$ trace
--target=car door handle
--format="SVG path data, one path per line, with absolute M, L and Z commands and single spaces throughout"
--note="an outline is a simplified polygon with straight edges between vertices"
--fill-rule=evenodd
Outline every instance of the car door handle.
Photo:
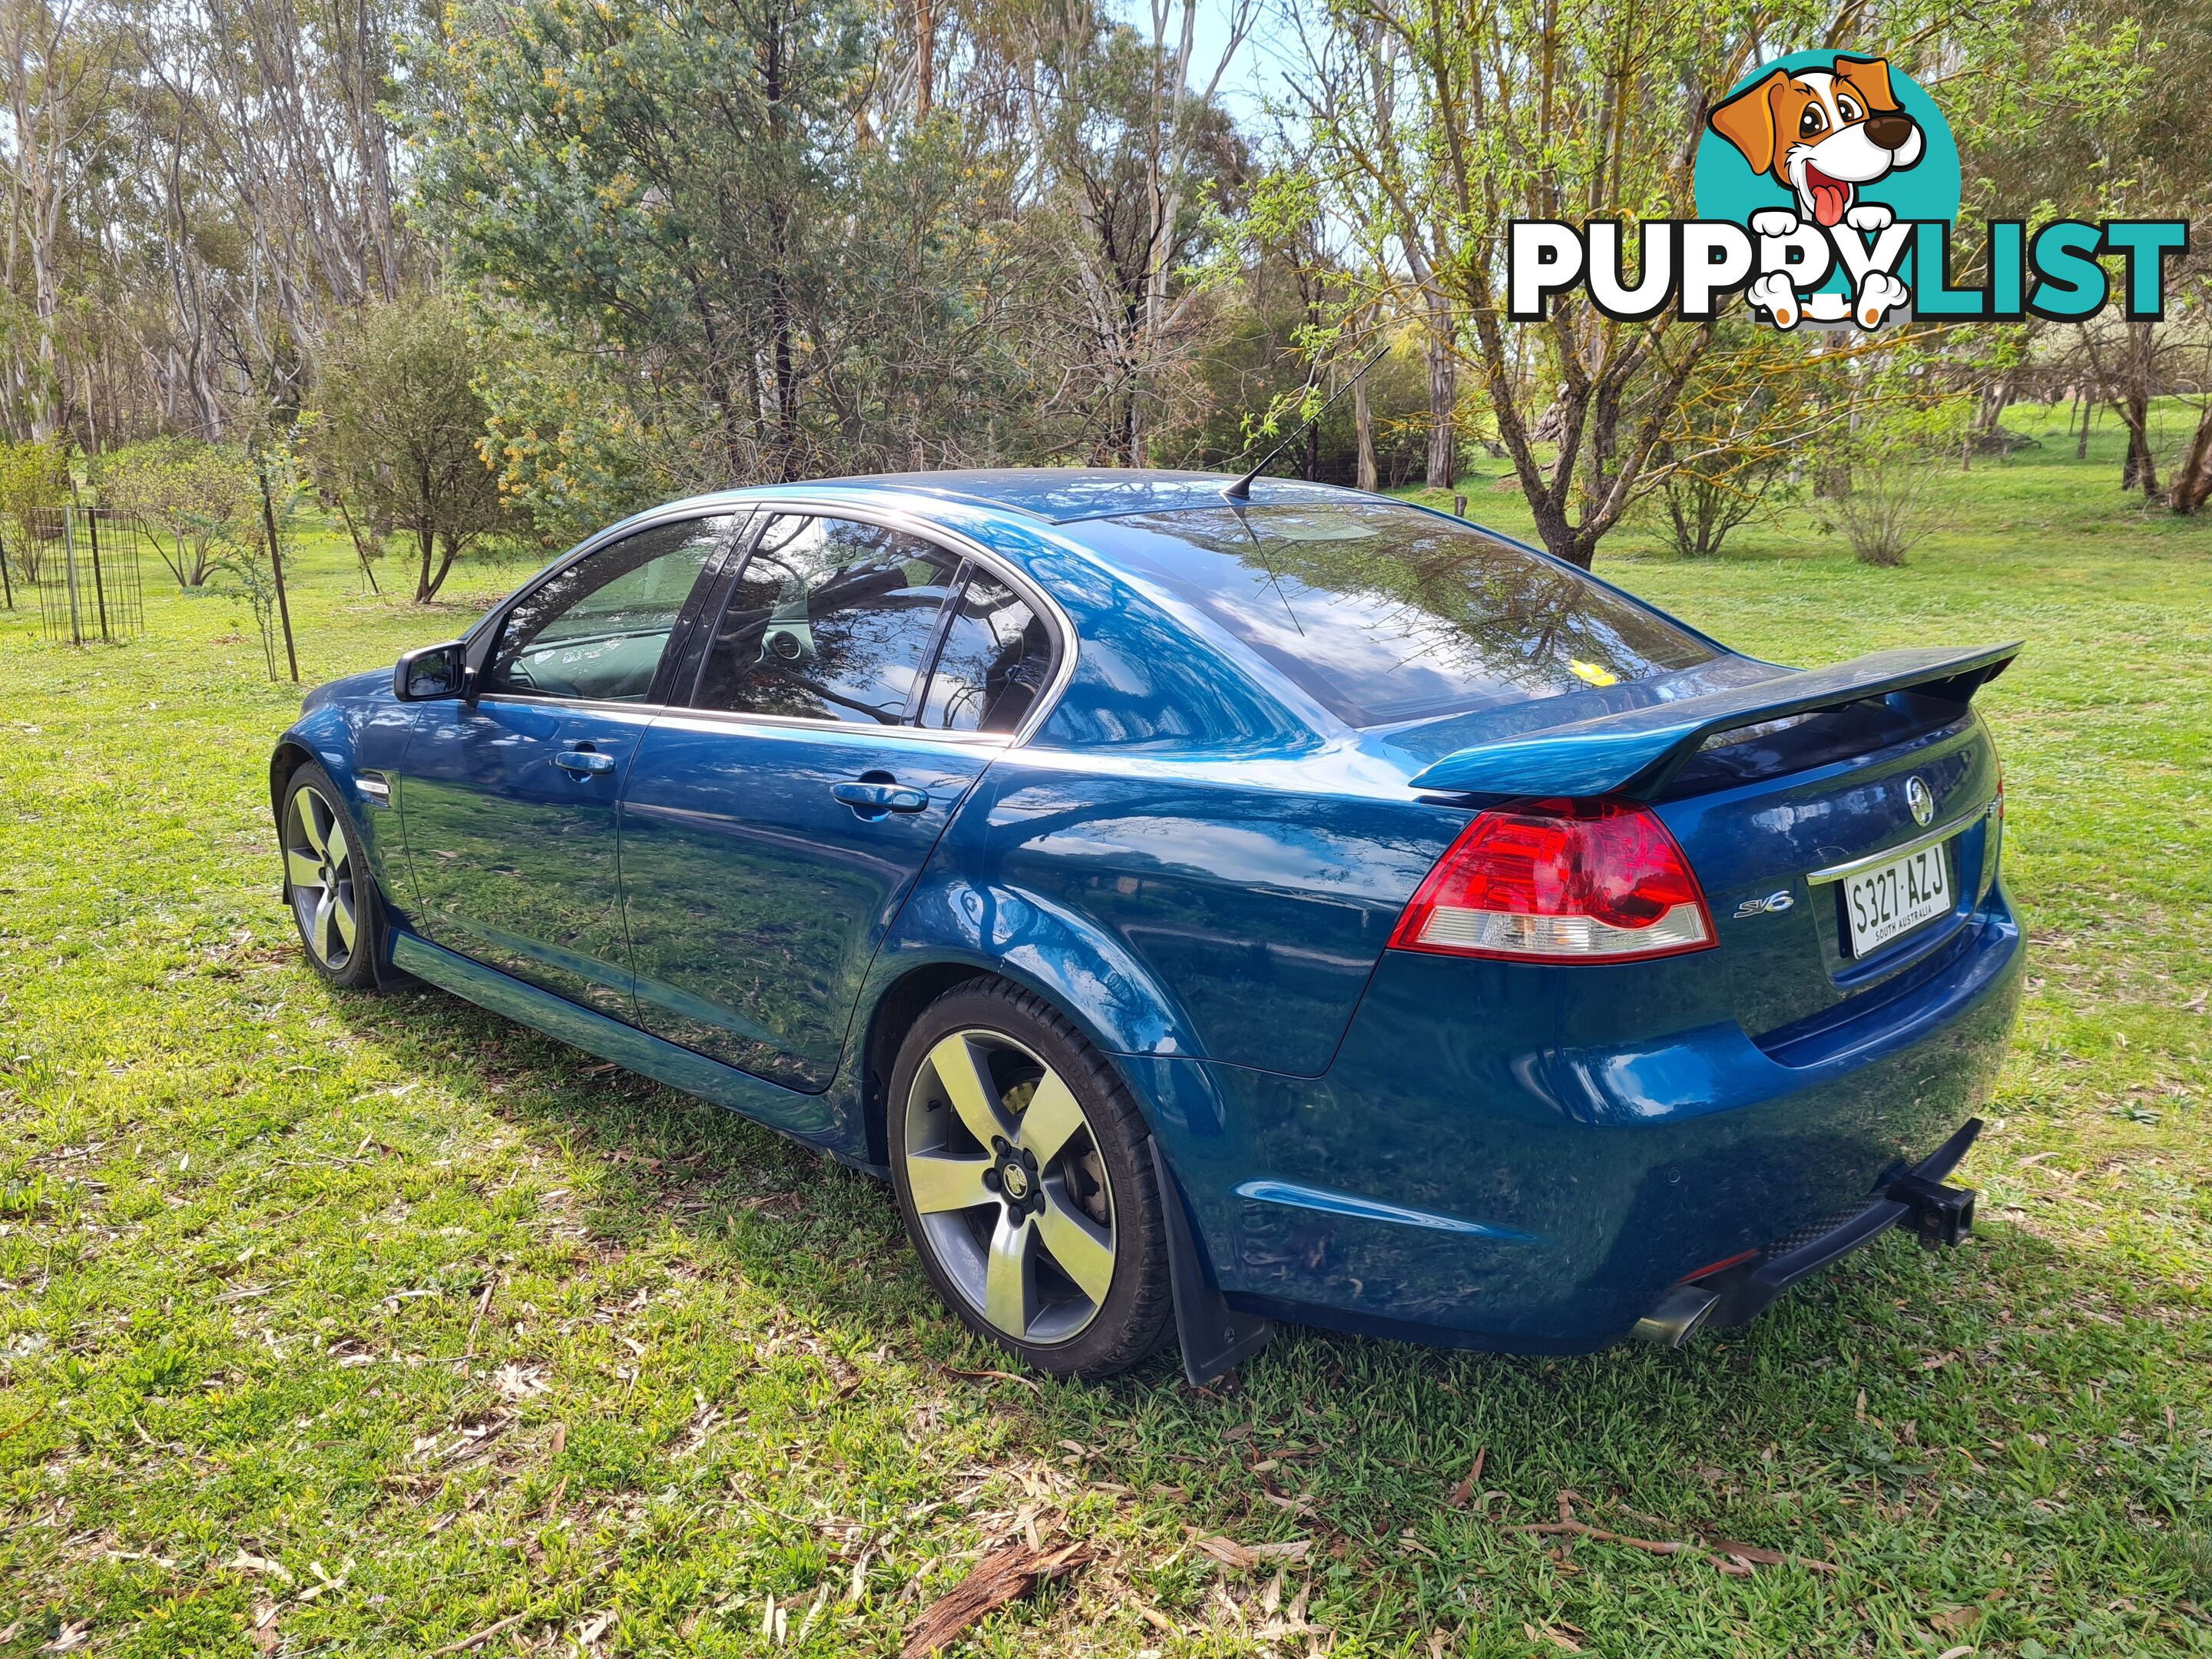
M 865 815 L 879 815 L 884 812 L 911 813 L 926 810 L 930 798 L 925 790 L 889 782 L 862 781 L 833 783 L 830 792 L 836 799 Z
M 560 769 L 578 775 L 595 775 L 611 772 L 616 767 L 616 757 L 587 750 L 574 750 L 559 752 L 554 757 L 553 763 Z

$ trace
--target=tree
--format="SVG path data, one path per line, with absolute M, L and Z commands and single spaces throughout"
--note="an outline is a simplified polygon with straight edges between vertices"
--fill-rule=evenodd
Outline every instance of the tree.
M 454 266 L 579 351 L 620 360 L 579 368 L 577 384 L 614 380 L 647 425 L 709 471 L 701 485 L 986 457 L 1052 396 L 1051 365 L 1025 353 L 1030 295 L 1043 310 L 1023 237 L 1012 234 L 1007 162 L 950 115 L 910 129 L 908 106 L 880 100 L 884 15 L 854 0 L 527 0 L 453 35 L 445 74 L 455 88 L 453 106 L 427 125 L 426 214 L 451 240 Z
M 413 535 L 419 556 L 415 599 L 422 604 L 435 596 L 454 562 L 471 546 L 509 522 L 495 478 L 483 453 L 489 410 L 472 382 L 477 367 L 472 337 L 449 301 L 425 295 L 369 307 L 331 340 L 310 431 L 314 464 L 330 484 Z
M 258 487 L 246 456 L 236 447 L 172 435 L 122 447 L 98 458 L 94 471 L 102 505 L 137 517 L 182 589 L 197 589 L 205 585 L 245 516 L 258 511 Z M 165 530 L 175 545 L 173 553 L 161 542 Z

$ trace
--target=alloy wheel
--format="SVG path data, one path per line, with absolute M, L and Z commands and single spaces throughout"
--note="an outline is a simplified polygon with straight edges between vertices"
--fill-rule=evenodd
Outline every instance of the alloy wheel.
M 1118 1245 L 1113 1197 L 1095 1137 L 1079 1102 L 1059 1074 L 1026 1048 L 997 1032 L 971 1029 L 948 1035 L 933 1046 L 914 1077 L 902 1149 L 908 1190 L 929 1249 L 963 1297 L 995 1329 L 1024 1343 L 1053 1344 L 1075 1337 L 1096 1318 L 1113 1280 Z
M 343 819 L 319 790 L 304 783 L 292 793 L 286 809 L 283 837 L 285 862 L 291 901 L 303 939 L 320 965 L 333 973 L 342 972 L 352 959 L 359 929 L 354 851 Z

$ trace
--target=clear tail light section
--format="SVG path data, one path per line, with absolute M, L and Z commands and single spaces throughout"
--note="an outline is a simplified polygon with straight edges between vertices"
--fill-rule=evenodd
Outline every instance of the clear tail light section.
M 1640 804 L 1621 800 L 1556 799 L 1521 802 L 1478 814 L 1433 868 L 1403 912 L 1390 942 L 1392 948 L 1455 955 L 1547 962 L 1624 961 L 1709 948 L 1716 939 L 1702 891 L 1678 844 L 1657 817 Z

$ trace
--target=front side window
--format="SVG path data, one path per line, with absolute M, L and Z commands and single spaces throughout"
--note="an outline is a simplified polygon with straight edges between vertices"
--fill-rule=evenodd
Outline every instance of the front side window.
M 930 544 L 892 529 L 844 520 L 785 514 L 769 520 L 728 597 L 706 656 L 694 702 L 699 708 L 814 720 L 884 725 L 904 724 L 922 684 L 958 561 Z
M 540 586 L 511 609 L 485 673 L 486 692 L 588 701 L 642 702 L 647 698 L 668 639 L 707 562 L 732 534 L 736 519 L 717 516 L 658 525 L 599 549 Z
M 1005 584 L 978 571 L 971 571 L 952 608 L 921 711 L 921 724 L 927 729 L 998 733 L 1014 732 L 1050 681 L 1053 662 L 1052 635 L 1032 606 Z

